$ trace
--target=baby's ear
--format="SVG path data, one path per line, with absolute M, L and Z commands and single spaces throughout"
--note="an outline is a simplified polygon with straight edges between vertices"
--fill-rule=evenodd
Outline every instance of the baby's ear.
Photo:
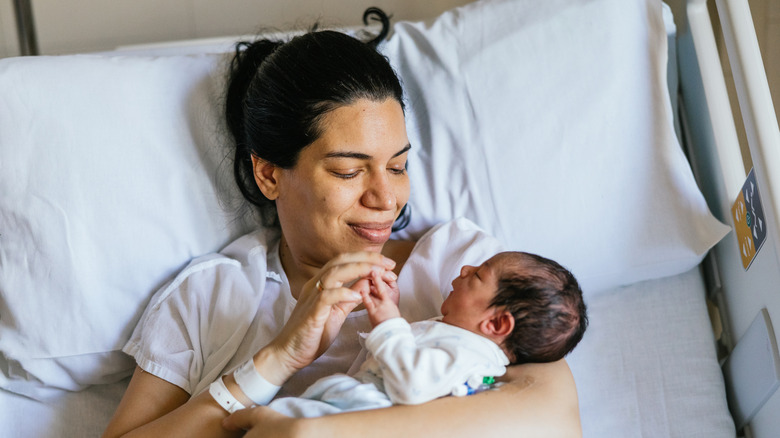
M 493 338 L 503 338 L 509 335 L 513 331 L 515 322 L 513 315 L 508 310 L 502 309 L 500 310 L 496 309 L 493 314 L 480 323 L 480 329 L 484 335 Z

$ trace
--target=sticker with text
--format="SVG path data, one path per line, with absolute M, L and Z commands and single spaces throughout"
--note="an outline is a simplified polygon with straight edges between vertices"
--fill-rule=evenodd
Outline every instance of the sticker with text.
M 746 181 L 731 210 L 743 266 L 745 270 L 749 268 L 766 239 L 766 223 L 760 197 L 755 171 L 751 169 Z

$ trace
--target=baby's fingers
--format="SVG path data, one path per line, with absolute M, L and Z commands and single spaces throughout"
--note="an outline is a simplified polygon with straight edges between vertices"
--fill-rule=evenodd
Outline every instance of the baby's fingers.
M 387 298 L 390 289 L 384 279 L 384 275 L 381 275 L 375 271 L 371 273 L 373 292 L 378 298 L 383 300 Z
M 397 284 L 397 277 L 393 272 L 385 271 L 380 279 L 375 275 L 372 276 L 372 283 L 375 288 L 375 295 L 382 300 L 391 301 L 397 305 L 399 303 L 400 295 Z
M 373 311 L 376 307 L 376 305 L 371 296 L 369 291 L 361 289 L 360 293 L 362 297 L 364 305 L 369 312 Z

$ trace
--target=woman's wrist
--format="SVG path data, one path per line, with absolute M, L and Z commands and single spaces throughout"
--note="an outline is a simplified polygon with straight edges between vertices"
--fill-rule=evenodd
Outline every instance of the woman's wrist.
M 212 385 L 209 391 L 213 398 L 226 410 L 231 413 L 233 412 L 232 406 L 238 405 L 240 409 L 254 405 L 265 405 L 274 397 L 283 383 L 289 377 L 288 373 L 274 354 L 274 349 L 266 346 L 233 373 L 220 377 Z
M 256 405 L 267 405 L 276 395 L 280 389 L 281 385 L 275 385 L 268 381 L 263 375 L 258 372 L 253 359 L 250 359 L 233 372 L 234 379 L 241 391 Z
M 281 386 L 294 374 L 299 370 L 289 365 L 285 359 L 284 352 L 272 344 L 269 344 L 254 355 L 253 360 L 256 370 L 260 374 L 270 383 L 277 386 Z

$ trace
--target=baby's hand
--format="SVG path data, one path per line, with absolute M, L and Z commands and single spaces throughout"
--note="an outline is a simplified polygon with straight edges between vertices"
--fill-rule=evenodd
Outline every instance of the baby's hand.
M 392 271 L 388 270 L 380 277 L 380 282 L 383 282 L 387 287 L 386 291 L 387 299 L 391 300 L 397 307 L 400 300 L 400 292 L 397 283 L 397 277 Z
M 369 290 L 365 288 L 360 289 L 364 304 L 368 312 L 370 322 L 374 327 L 386 320 L 400 316 L 400 312 L 398 308 L 398 304 L 400 297 L 400 293 L 397 286 L 395 275 L 388 271 L 381 276 L 376 272 L 372 272 L 369 278 L 371 284 Z

